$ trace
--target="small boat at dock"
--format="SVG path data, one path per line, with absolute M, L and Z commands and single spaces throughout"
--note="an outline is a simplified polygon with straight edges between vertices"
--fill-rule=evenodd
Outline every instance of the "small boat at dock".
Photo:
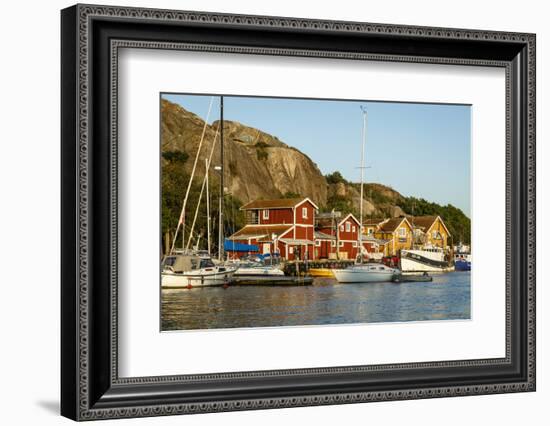
M 450 272 L 455 269 L 453 263 L 447 258 L 448 254 L 440 247 L 426 247 L 422 249 L 401 250 L 400 269 L 404 272 Z
M 285 276 L 284 271 L 274 266 L 266 265 L 259 263 L 241 263 L 243 264 L 238 264 L 238 268 L 235 273 L 235 278 L 245 278 L 250 280 L 262 278 L 263 279 L 271 278 L 274 279 Z
M 455 263 L 455 270 L 460 271 L 471 271 L 471 255 L 467 253 L 456 253 L 455 256 L 454 265 Z
M 334 274 L 332 269 L 328 268 L 310 268 L 312 269 L 308 269 L 308 271 L 309 275 L 313 277 L 324 278 L 334 278 Z
M 339 283 L 372 283 L 389 282 L 393 281 L 394 277 L 401 274 L 400 270 L 381 264 L 376 264 L 359 264 L 351 266 L 345 269 L 334 269 L 333 272 L 336 279 Z
M 185 288 L 215 286 L 222 286 L 231 282 L 237 268 L 220 265 L 215 265 L 210 256 L 203 256 L 195 254 L 175 254 L 167 256 L 162 263 L 161 284 L 161 288 Z

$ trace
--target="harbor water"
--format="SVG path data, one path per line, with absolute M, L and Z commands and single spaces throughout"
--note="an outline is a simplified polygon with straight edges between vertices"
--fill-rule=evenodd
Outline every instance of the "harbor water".
M 163 331 L 234 328 L 368 323 L 470 319 L 470 271 L 434 274 L 432 282 L 340 284 L 333 278 L 316 278 L 311 286 L 247 286 L 211 287 L 175 290 L 162 290 L 161 307 L 161 326 Z

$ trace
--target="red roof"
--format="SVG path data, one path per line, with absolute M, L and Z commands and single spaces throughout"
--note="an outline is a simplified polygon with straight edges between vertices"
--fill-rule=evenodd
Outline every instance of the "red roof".
M 267 236 L 270 240 L 272 234 L 280 235 L 292 228 L 293 226 L 291 223 L 286 225 L 247 225 L 232 235 L 229 239 L 236 239 L 258 237 Z
M 351 213 L 349 213 L 349 214 L 339 221 L 338 224 L 341 224 L 348 220 L 350 217 L 359 225 L 360 225 L 360 223 L 358 219 Z
M 411 218 L 410 222 L 413 224 L 414 228 L 418 228 L 425 232 L 431 228 L 435 221 L 439 218 L 443 226 L 450 236 L 450 233 L 440 216 L 417 216 Z
M 244 205 L 239 209 L 244 210 L 269 209 L 284 208 L 292 208 L 297 206 L 305 201 L 309 201 L 315 208 L 319 208 L 308 198 L 284 198 L 282 199 L 260 200 L 255 200 L 248 203 Z
M 393 218 L 381 224 L 380 223 L 379 230 L 382 232 L 394 232 L 400 225 L 403 221 L 405 221 L 410 224 L 406 218 L 402 217 L 397 217 L 399 218 Z
M 430 228 L 436 220 L 438 216 L 417 216 L 411 218 L 412 224 L 413 222 L 415 228 L 424 228 L 424 230 L 426 230 Z

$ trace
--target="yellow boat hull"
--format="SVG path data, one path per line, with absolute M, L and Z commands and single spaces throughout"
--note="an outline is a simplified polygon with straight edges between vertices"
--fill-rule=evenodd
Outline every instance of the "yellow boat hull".
M 310 276 L 314 277 L 333 278 L 334 276 L 333 272 L 331 269 L 323 268 L 313 268 L 308 271 Z

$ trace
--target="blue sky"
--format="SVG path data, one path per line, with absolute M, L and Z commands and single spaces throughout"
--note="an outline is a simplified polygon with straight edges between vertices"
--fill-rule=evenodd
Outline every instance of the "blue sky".
M 224 96 L 224 118 L 257 128 L 304 152 L 318 165 L 323 174 L 340 171 L 345 178 L 351 181 L 359 182 L 363 118 L 360 106 L 366 107 L 368 120 L 365 159 L 365 182 L 375 182 L 390 186 L 406 196 L 414 196 L 442 204 L 450 203 L 463 210 L 470 217 L 470 163 L 471 117 L 470 106 L 461 105 L 303 99 L 239 97 Z M 176 103 L 205 119 L 212 96 L 163 94 L 163 98 Z M 215 97 L 209 122 L 219 119 L 219 97 Z

